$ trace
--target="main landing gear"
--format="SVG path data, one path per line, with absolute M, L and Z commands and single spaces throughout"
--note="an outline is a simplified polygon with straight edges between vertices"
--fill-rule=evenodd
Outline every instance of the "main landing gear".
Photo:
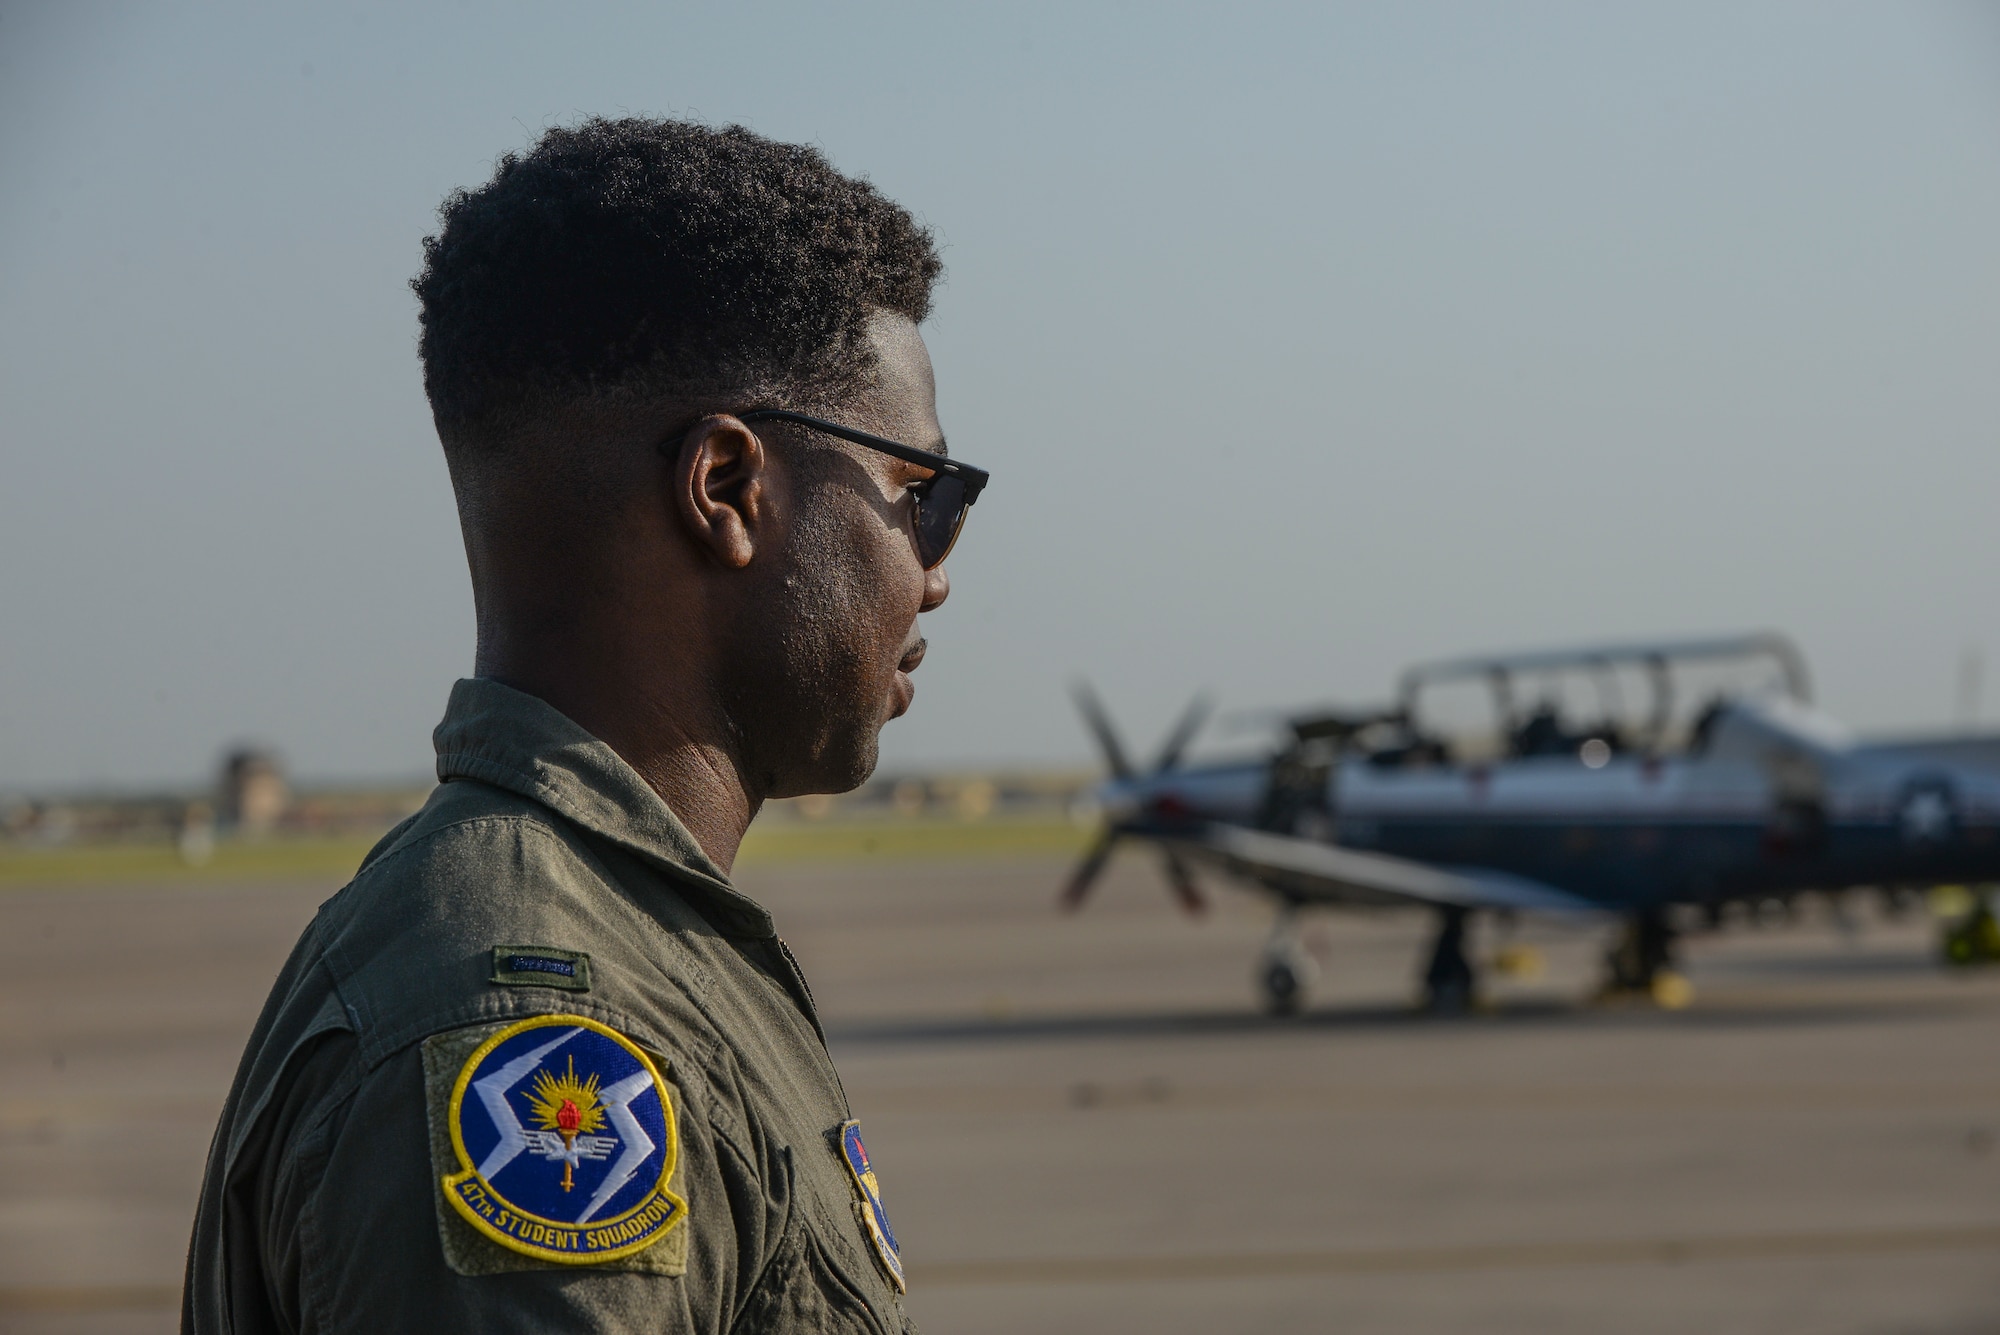
M 1287 904 L 1280 909 L 1259 968 L 1259 980 L 1268 1010 L 1275 1015 L 1295 1015 L 1303 1008 L 1306 990 L 1317 975 L 1317 964 L 1304 947 L 1297 930 L 1297 905 Z
M 1446 906 L 1439 910 L 1438 927 L 1423 978 L 1422 1009 L 1433 1014 L 1461 1014 L 1473 1009 L 1477 1002 L 1476 975 L 1465 951 L 1465 942 L 1470 913 L 1464 906 Z
M 1692 986 L 1674 966 L 1674 947 L 1677 934 L 1664 908 L 1641 909 L 1630 916 L 1617 942 L 1606 955 L 1607 975 L 1600 1000 L 1648 999 L 1665 1009 L 1682 1009 L 1693 1000 Z

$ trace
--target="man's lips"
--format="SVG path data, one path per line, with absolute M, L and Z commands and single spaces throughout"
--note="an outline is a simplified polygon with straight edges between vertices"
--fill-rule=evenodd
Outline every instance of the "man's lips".
M 914 686 L 909 676 L 921 663 L 926 653 L 927 642 L 920 639 L 903 655 L 893 679 L 891 718 L 900 717 L 907 711 L 914 697 Z

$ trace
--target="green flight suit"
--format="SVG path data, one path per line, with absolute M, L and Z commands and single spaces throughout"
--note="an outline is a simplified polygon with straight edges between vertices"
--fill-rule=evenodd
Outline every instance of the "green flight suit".
M 803 979 L 764 909 L 732 888 L 649 786 L 609 748 L 542 701 L 487 680 L 460 681 L 435 736 L 440 784 L 423 809 L 374 848 L 351 883 L 321 907 L 282 971 L 251 1038 L 211 1147 L 192 1240 L 182 1326 L 191 1335 L 339 1332 L 503 1335 L 507 1332 L 907 1332 L 896 1256 L 872 1230 L 866 1195 L 840 1144 L 850 1113 Z M 448 1089 L 482 1039 L 514 1021 L 550 1014 L 576 1015 L 607 1026 L 649 1056 L 666 1088 L 679 1143 L 671 1189 L 687 1206 L 678 1222 L 637 1254 L 583 1264 L 537 1259 L 484 1236 L 447 1205 L 440 1180 L 453 1170 Z M 528 973 L 507 969 L 497 949 L 539 952 Z M 573 975 L 533 972 L 579 960 Z

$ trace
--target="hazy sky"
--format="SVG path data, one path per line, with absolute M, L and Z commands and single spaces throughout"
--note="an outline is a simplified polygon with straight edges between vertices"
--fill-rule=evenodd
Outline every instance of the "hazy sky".
M 1862 727 L 1946 722 L 1965 648 L 1989 655 L 1988 717 L 2000 708 L 2000 18 L 1974 4 L 1172 6 L 1156 4 L 585 6 L 402 3 L 372 7 L 6 5 L 0 28 L 0 787 L 195 781 L 235 739 L 273 742 L 305 776 L 410 775 L 429 767 L 428 733 L 471 654 L 469 595 L 447 482 L 419 385 L 409 278 L 439 198 L 545 127 L 595 113 L 679 113 L 818 144 L 935 227 L 949 268 L 930 335 L 953 450 L 996 474 L 960 548 L 913 714 L 887 732 L 885 764 L 1083 759 L 1064 681 L 1090 674 L 1145 747 L 1198 685 L 1239 706 L 1379 698 L 1411 658 L 1595 639 L 1775 626 L 1803 642 L 1829 708 Z

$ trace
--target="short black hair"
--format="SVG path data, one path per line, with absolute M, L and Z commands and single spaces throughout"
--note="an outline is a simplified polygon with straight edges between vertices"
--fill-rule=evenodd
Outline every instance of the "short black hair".
M 419 298 L 424 385 L 446 444 L 606 391 L 640 390 L 695 401 L 745 395 L 835 400 L 861 383 L 872 363 L 863 332 L 872 312 L 883 309 L 922 322 L 942 267 L 929 231 L 866 181 L 840 174 L 814 147 L 779 143 L 736 125 L 720 129 L 674 119 L 598 119 L 547 131 L 526 154 L 505 154 L 485 186 L 453 192 L 439 208 L 440 232 L 424 240 L 425 264 L 411 284 Z

